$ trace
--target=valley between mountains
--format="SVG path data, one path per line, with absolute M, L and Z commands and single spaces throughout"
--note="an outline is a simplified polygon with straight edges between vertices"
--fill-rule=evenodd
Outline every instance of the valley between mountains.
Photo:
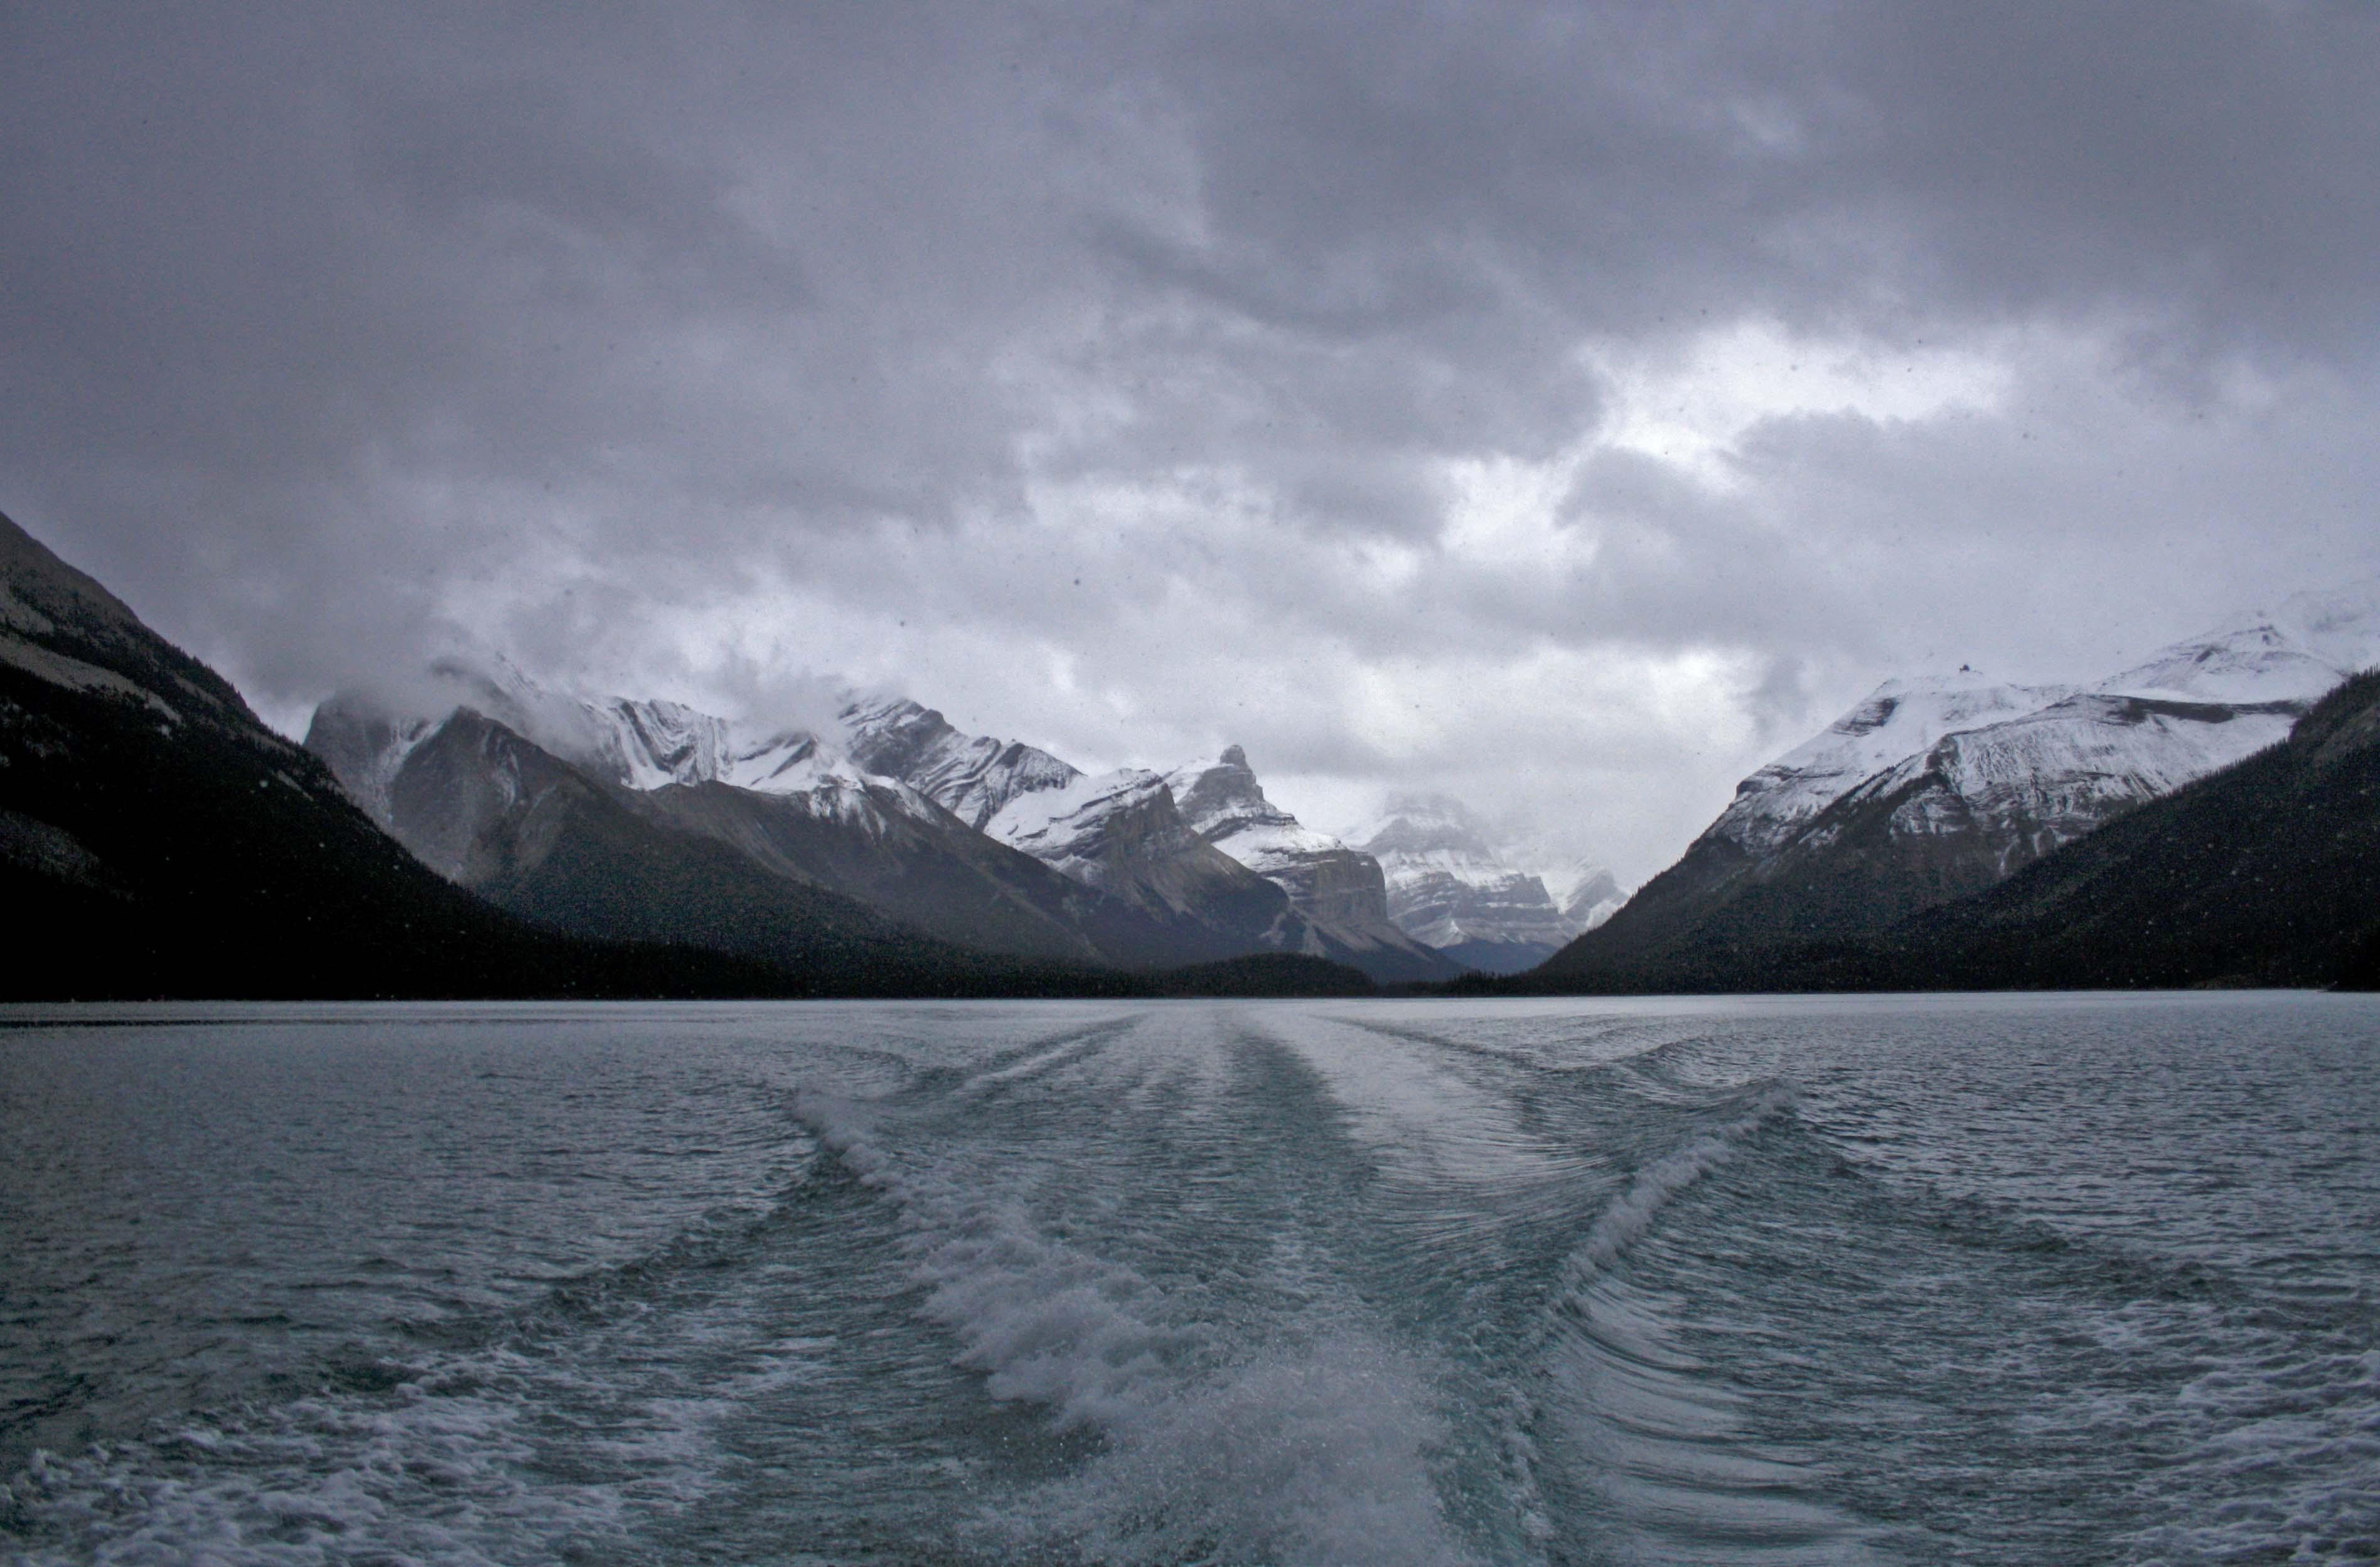
M 553 689 L 501 659 L 443 662 L 396 697 L 352 689 L 321 704 L 300 746 L 267 728 L 224 679 L 156 636 L 108 591 L 0 517 L 0 883 L 38 917 L 10 969 L 11 996 L 1358 993 L 1376 985 L 1601 991 L 2356 982 L 2369 978 L 2380 938 L 2380 585 L 2300 595 L 2086 684 L 2022 687 L 1960 673 L 1888 682 L 1822 734 L 1756 771 L 1673 866 L 1630 896 L 1597 865 L 1524 865 L 1452 799 L 1409 797 L 1344 837 L 1315 830 L 1272 802 L 1240 747 L 1163 769 L 1091 773 L 1023 741 L 965 734 L 905 695 L 849 691 L 824 721 L 733 720 L 665 700 Z

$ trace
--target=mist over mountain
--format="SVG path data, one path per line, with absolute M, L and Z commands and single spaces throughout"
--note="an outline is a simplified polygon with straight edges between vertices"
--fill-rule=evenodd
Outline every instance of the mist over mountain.
M 1 834 L 9 876 L 58 910 L 49 982 L 98 993 L 496 990 L 907 991 L 1096 986 L 1098 974 L 1282 955 L 1350 966 L 1390 983 L 1530 970 L 1531 987 L 1712 989 L 1751 984 L 2299 982 L 2348 976 L 2371 941 L 2363 849 L 2370 682 L 2350 673 L 2380 662 L 2380 587 L 2366 583 L 2294 596 L 2083 686 L 2020 687 L 1977 675 L 1889 681 L 1825 732 L 1755 772 L 1675 867 L 1625 901 L 1609 870 L 1579 862 L 1553 878 L 1518 868 L 1456 800 L 1404 797 L 1349 843 L 1309 829 L 1269 799 L 1242 747 L 1170 770 L 1087 774 L 1037 747 L 964 734 L 911 699 L 845 697 L 817 727 L 725 719 L 681 703 L 558 693 L 504 661 L 439 665 L 405 707 L 350 692 L 321 706 L 302 751 L 263 727 L 222 678 L 155 638 L 115 599 L 9 524 L 0 659 L 12 687 Z M 2326 821 L 2319 855 L 2272 848 L 2271 832 Z M 192 947 L 196 897 L 220 897 L 232 911 Z M 537 929 L 634 953 L 613 967 Z M 2164 929 L 2123 900 L 2162 887 Z M 2212 855 L 2238 882 L 2222 897 L 2203 887 Z M 266 949 L 295 954 L 279 980 L 258 966 Z M 2108 830 L 2156 805 L 2163 827 Z
M 320 761 L 262 724 L 220 675 L 152 634 L 113 595 L 0 516 L 0 883 L 18 915 L 3 990 L 13 998 L 800 994 L 800 983 L 783 972 L 688 946 L 670 931 L 660 945 L 593 945 L 565 941 L 508 917 L 436 875 L 377 828 Z M 857 990 L 885 977 L 862 971 L 875 951 L 829 981 Z
M 1561 881 L 1564 901 L 1559 904 L 1541 875 L 1517 868 L 1490 843 L 1486 830 L 1462 802 L 1439 795 L 1393 798 L 1385 813 L 1354 833 L 1364 851 L 1378 859 L 1387 879 L 1390 917 L 1409 935 L 1484 973 L 1512 973 L 1534 967 L 1577 933 L 1607 918 L 1621 899 L 1610 873 L 1600 867 L 1575 863 Z
M 1313 954 L 1235 952 L 1184 967 L 1178 934 L 985 837 L 905 786 L 854 772 L 804 734 L 748 731 L 671 703 L 587 705 L 545 691 L 511 668 L 439 670 L 429 686 L 474 698 L 431 718 L 353 695 L 324 703 L 304 749 L 263 725 L 223 677 L 152 633 L 115 597 L 0 516 L 0 885 L 27 912 L 1 993 L 12 998 L 1350 994 L 1369 988 L 1362 973 Z

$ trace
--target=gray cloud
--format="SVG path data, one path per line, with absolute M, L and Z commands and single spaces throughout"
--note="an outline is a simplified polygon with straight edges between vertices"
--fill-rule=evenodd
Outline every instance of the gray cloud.
M 1973 659 L 2025 674 L 2087 673 L 2260 596 L 2380 565 L 2369 435 L 2380 384 L 2380 17 L 2366 6 L 2241 3 L 2192 6 L 1007 6 L 613 7 L 15 7 L 0 29 L 0 504 L 284 714 L 341 682 L 471 637 L 564 674 L 759 701 L 820 669 L 901 684 L 964 718 L 1100 760 L 1161 760 L 1240 738 L 1324 802 L 1390 785 L 1449 787 L 1649 871 L 1748 767 L 1897 666 Z M 1803 355 L 1858 358 L 1850 391 L 1693 366 L 1747 322 Z M 1743 390 L 1742 416 L 1688 452 L 1642 435 L 1648 385 L 1704 413 Z M 1889 375 L 1946 351 L 1981 367 L 1972 395 L 1902 406 Z M 1491 468 L 1536 501 L 1463 488 Z

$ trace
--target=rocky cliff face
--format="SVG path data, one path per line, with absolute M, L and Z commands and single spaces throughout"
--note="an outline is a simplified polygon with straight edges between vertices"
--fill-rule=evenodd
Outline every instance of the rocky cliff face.
M 1379 860 L 1386 877 L 1390 917 L 1402 931 L 1467 965 L 1492 972 L 1513 972 L 1535 966 L 1573 933 L 1538 875 L 1516 869 L 1500 856 L 1461 802 L 1441 796 L 1410 796 L 1392 801 L 1385 816 L 1356 833 L 1361 848 Z
M 1020 795 L 1067 786 L 1080 775 L 1075 768 L 1050 754 L 1020 742 L 964 735 L 948 723 L 941 713 L 903 698 L 852 698 L 838 715 L 844 731 L 844 749 L 855 763 L 871 772 L 907 783 L 975 828 L 980 829 Z
M 1165 777 L 1185 820 L 1204 841 L 1282 889 L 1312 929 L 1305 950 L 1360 966 L 1377 978 L 1402 980 L 1451 978 L 1461 966 L 1400 929 L 1390 918 L 1386 876 L 1378 859 L 1329 835 L 1310 829 L 1267 798 L 1243 748 L 1232 745 L 1217 757 L 1177 767 Z

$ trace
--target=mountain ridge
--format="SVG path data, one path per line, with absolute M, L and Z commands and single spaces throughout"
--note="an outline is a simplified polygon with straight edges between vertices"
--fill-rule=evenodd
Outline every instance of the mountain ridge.
M 1011 960 L 940 943 L 825 889 L 759 881 L 724 846 L 638 812 L 645 796 L 594 780 L 476 711 L 466 723 L 365 735 L 374 745 L 399 738 L 418 771 L 387 778 L 381 808 L 400 814 L 443 757 L 483 794 L 463 832 L 430 850 L 528 915 L 506 910 L 441 875 L 389 835 L 323 759 L 265 726 L 223 676 L 159 637 L 103 588 L 0 516 L 0 893 L 40 917 L 18 922 L 0 990 L 8 999 L 622 998 L 1362 993 L 1364 976 L 1322 960 L 1131 974 L 1083 964 Z
M 1664 961 L 1693 969 L 1730 944 L 1859 937 L 1879 931 L 1925 908 L 1978 892 L 2142 805 L 2280 742 L 2318 698 L 2380 654 L 2380 583 L 2292 596 L 2276 613 L 2252 613 L 2160 650 L 2125 670 L 2084 686 L 2035 687 L 1996 685 L 1970 671 L 1929 681 L 1888 681 L 1825 731 L 1748 777 L 1722 814 L 1609 919 L 1548 959 L 1549 978 L 1658 971 Z
M 1552 963 L 1510 985 L 1543 994 L 1700 991 L 2182 988 L 2217 986 L 2380 986 L 2380 671 L 2352 675 L 2314 705 L 2281 741 L 2119 816 L 1988 887 L 1912 912 L 1883 929 L 1852 934 L 1776 932 L 1759 939 L 1673 948 L 1635 960 L 1566 972 Z
M 903 697 L 844 697 L 826 734 L 793 724 L 728 721 L 676 702 L 551 692 L 500 658 L 475 663 L 448 659 L 431 672 L 440 694 L 401 715 L 361 693 L 339 693 L 321 705 L 308 737 L 366 807 L 407 842 L 439 836 L 424 816 L 398 820 L 389 803 L 412 750 L 457 711 L 482 710 L 528 741 L 641 801 L 638 808 L 731 843 L 782 875 L 835 889 L 941 940 L 1026 956 L 1154 967 L 1276 950 L 1352 964 L 1390 982 L 1450 977 L 1460 967 L 1390 926 L 1376 902 L 1367 919 L 1318 895 L 1317 863 L 1359 886 L 1368 862 L 1266 805 L 1242 754 L 1243 788 L 1267 811 L 1266 832 L 1300 838 L 1305 857 L 1231 854 L 1241 822 L 1184 819 L 1166 775 L 1129 769 L 1094 778 L 1038 747 L 960 733 L 940 712 Z M 793 852 L 787 835 L 798 816 L 806 851 Z

